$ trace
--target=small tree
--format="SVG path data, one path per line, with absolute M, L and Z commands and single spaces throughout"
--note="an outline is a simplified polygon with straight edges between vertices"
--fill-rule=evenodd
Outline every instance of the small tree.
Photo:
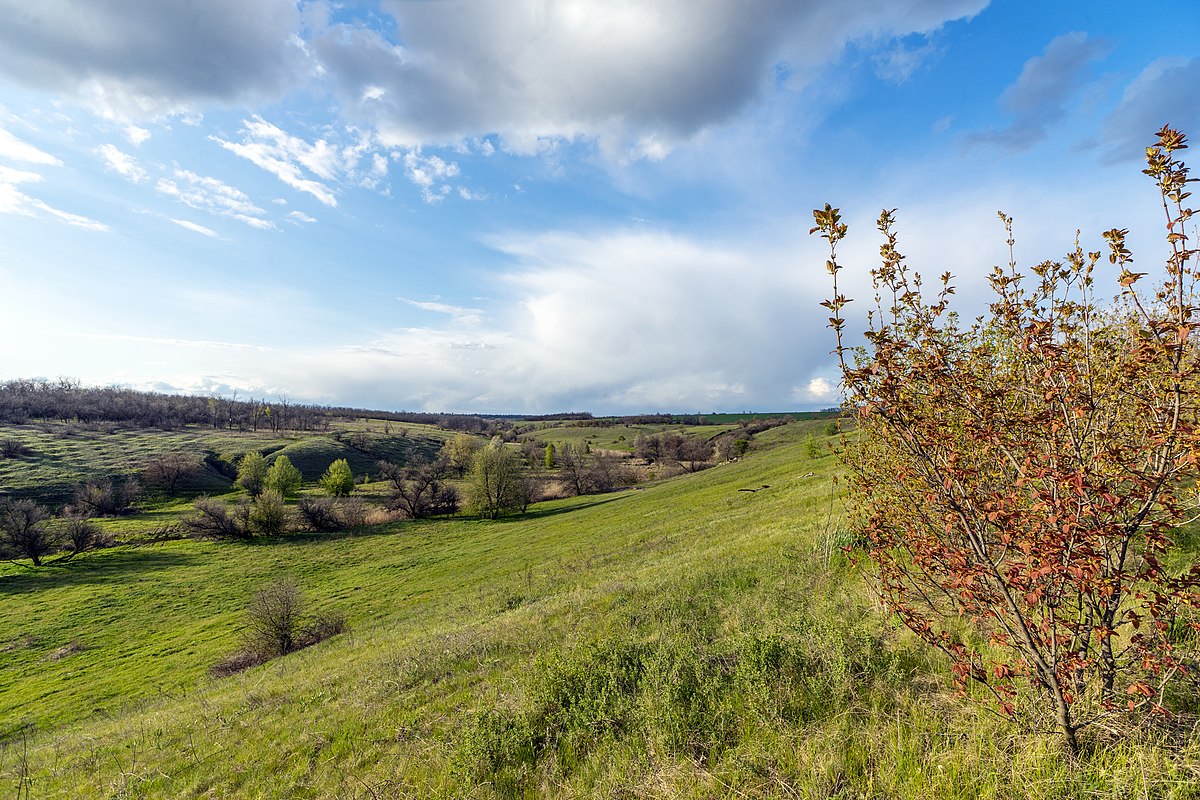
M 994 298 L 988 314 L 966 329 L 949 310 L 950 274 L 932 301 L 896 247 L 893 211 L 879 216 L 882 262 L 873 272 L 877 300 L 862 349 L 843 344 L 845 297 L 837 292 L 837 245 L 847 233 L 837 208 L 814 211 L 817 230 L 829 243 L 835 297 L 823 304 L 830 310 L 849 410 L 857 422 L 840 452 L 849 472 L 851 500 L 881 599 L 908 628 L 950 658 L 957 687 L 964 692 L 969 680 L 985 688 L 1005 714 L 1013 714 L 1016 689 L 1027 683 L 1040 695 L 1032 714 L 1047 713 L 1071 751 L 1078 751 L 1078 729 L 1115 710 L 1144 708 L 1164 714 L 1164 685 L 1183 670 L 1181 644 L 1200 630 L 1191 609 L 1200 601 L 1200 565 L 1181 573 L 1165 566 L 1176 526 L 1188 517 L 1200 453 L 1200 352 L 1196 343 L 1198 251 L 1187 247 L 1186 168 L 1173 154 L 1185 147 L 1184 136 L 1166 127 L 1148 153 L 1148 174 L 1158 182 L 1167 219 L 1168 258 L 1163 282 L 1148 296 L 1136 290 L 1143 274 L 1133 272 L 1123 229 L 1104 233 L 1122 291 L 1119 304 L 1104 308 L 1093 300 L 1093 269 L 1102 255 L 1075 247 L 1063 261 L 1037 264 L 1032 282 L 1015 269 L 1010 219 L 1001 215 L 1008 234 L 1009 265 L 990 274 Z
M 41 566 L 43 558 L 51 553 L 57 548 L 58 542 L 45 523 L 50 518 L 46 509 L 32 500 L 24 499 L 17 500 L 5 498 L 0 500 L 0 535 L 8 555 L 29 558 L 35 566 Z
M 300 471 L 294 466 L 286 455 L 279 455 L 267 471 L 263 484 L 264 489 L 273 490 L 283 497 L 288 497 L 296 494 L 302 483 L 303 477 Z
M 157 455 L 147 460 L 142 467 L 143 480 L 149 486 L 160 489 L 173 494 L 179 486 L 199 475 L 202 467 L 202 460 L 197 456 L 177 452 Z
M 519 457 L 497 437 L 475 454 L 468 479 L 468 504 L 471 511 L 496 520 L 501 514 L 526 510 L 530 500 L 530 488 L 521 470 Z
M 547 470 L 554 469 L 556 465 L 556 453 L 554 443 L 548 443 L 545 445 L 544 456 L 544 465 Z
M 355 479 L 347 460 L 343 458 L 332 462 L 320 480 L 320 484 L 329 495 L 336 497 L 348 496 L 355 488 Z
M 71 515 L 65 518 L 63 529 L 63 539 L 67 551 L 66 558 L 72 558 L 76 555 L 99 547 L 111 545 L 113 540 L 111 534 L 106 534 L 97 526 L 95 522 L 85 517 Z
M 237 485 L 243 488 L 253 497 L 257 496 L 263 490 L 268 470 L 268 464 L 260 451 L 252 451 L 245 454 L 240 461 L 236 481 Z
M 421 519 L 433 516 L 455 514 L 458 510 L 459 500 L 456 488 L 443 481 L 447 468 L 443 460 L 439 459 L 433 462 L 414 464 L 404 467 L 385 461 L 379 461 L 380 474 L 392 484 L 392 494 L 388 504 L 389 508 L 399 510 L 408 519 Z

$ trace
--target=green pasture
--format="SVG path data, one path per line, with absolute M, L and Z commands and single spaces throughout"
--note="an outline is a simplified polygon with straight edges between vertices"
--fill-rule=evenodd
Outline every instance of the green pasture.
M 352 533 L 243 543 L 176 541 L 96 552 L 43 570 L 0 566 L 0 791 L 18 797 L 475 798 L 510 797 L 681 798 L 951 798 L 1200 797 L 1200 737 L 1185 725 L 1114 735 L 1096 728 L 1079 763 L 1070 763 L 1054 738 L 1011 725 L 952 695 L 944 666 L 881 613 L 844 555 L 835 461 L 824 447 L 824 421 L 815 419 L 760 433 L 754 450 L 741 461 L 627 491 L 535 505 L 526 516 L 488 522 L 463 518 L 391 525 Z M 254 591 L 284 576 L 297 580 L 314 611 L 346 613 L 350 632 L 229 678 L 209 678 L 208 667 L 235 648 L 244 609 Z

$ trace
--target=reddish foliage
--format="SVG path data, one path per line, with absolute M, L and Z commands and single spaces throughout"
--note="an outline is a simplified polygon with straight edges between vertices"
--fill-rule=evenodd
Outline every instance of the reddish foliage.
M 1093 272 L 1102 255 L 1076 247 L 1060 262 L 1043 262 L 1023 276 L 1012 261 L 1012 220 L 1003 214 L 1011 262 L 990 275 L 994 298 L 988 314 L 965 328 L 948 308 L 954 289 L 948 272 L 932 302 L 896 247 L 893 212 L 884 211 L 877 224 L 884 237 L 881 265 L 872 271 L 876 294 L 864 348 L 843 344 L 845 297 L 837 292 L 837 244 L 847 233 L 836 208 L 814 211 L 817 230 L 829 243 L 835 297 L 824 304 L 832 313 L 848 406 L 858 425 L 843 449 L 855 509 L 880 600 L 913 632 L 951 657 L 955 683 L 964 693 L 969 680 L 988 687 L 1002 713 L 1012 714 L 1016 688 L 1029 683 L 1048 698 L 1054 723 L 1074 751 L 1078 727 L 1121 706 L 1163 712 L 1162 688 L 1185 667 L 1176 620 L 1199 600 L 1200 566 L 1179 575 L 1164 568 L 1176 526 L 1188 516 L 1200 452 L 1200 357 L 1190 333 L 1197 325 L 1194 289 L 1200 265 L 1184 234 L 1187 167 L 1173 155 L 1187 146 L 1182 135 L 1165 127 L 1148 153 L 1148 170 L 1162 191 L 1170 251 L 1162 283 L 1144 295 L 1121 229 L 1104 233 L 1122 292 L 1116 305 L 1102 308 L 1094 299 Z

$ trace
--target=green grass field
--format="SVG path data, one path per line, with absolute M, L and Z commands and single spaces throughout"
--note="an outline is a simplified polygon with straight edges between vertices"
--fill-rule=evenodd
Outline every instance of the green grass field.
M 917 798 L 1200 797 L 1200 736 L 1185 725 L 1118 738 L 1094 728 L 1079 763 L 1070 763 L 1055 738 L 1023 730 L 951 695 L 946 669 L 878 610 L 842 553 L 832 455 L 810 453 L 810 436 L 825 437 L 818 419 L 763 432 L 745 460 L 624 492 L 539 504 L 523 517 L 487 522 L 464 518 L 392 525 L 350 535 L 304 536 L 246 543 L 179 541 L 99 551 L 40 571 L 0 566 L 0 793 L 18 797 L 339 798 L 577 797 L 618 798 Z M 208 668 L 236 647 L 245 608 L 254 591 L 283 576 L 296 579 L 314 610 L 346 613 L 350 632 L 230 678 L 210 678 Z

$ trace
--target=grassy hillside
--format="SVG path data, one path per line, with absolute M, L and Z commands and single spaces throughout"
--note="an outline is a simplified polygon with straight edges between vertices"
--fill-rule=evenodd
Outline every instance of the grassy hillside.
M 398 524 L 366 534 L 245 543 L 176 542 L 103 551 L 38 572 L 0 566 L 0 792 L 29 797 L 717 797 L 892 798 L 1200 797 L 1200 738 L 1183 724 L 1175 735 L 1141 731 L 1122 741 L 1097 728 L 1079 765 L 1068 763 L 1054 738 L 1025 732 L 951 696 L 943 667 L 878 612 L 839 550 L 832 456 L 810 454 L 807 438 L 826 424 L 815 420 L 764 432 L 744 460 L 624 493 L 541 504 L 527 516 L 493 523 L 464 519 Z M 231 678 L 209 678 L 207 668 L 235 648 L 244 608 L 253 591 L 282 576 L 295 577 L 316 610 L 345 612 L 352 631 Z
M 137 474 L 149 458 L 166 453 L 208 454 L 232 463 L 248 451 L 257 450 L 267 454 L 286 453 L 308 480 L 317 480 L 334 459 L 347 458 L 356 474 L 372 472 L 379 457 L 402 463 L 415 453 L 435 454 L 448 434 L 429 425 L 387 425 L 379 421 L 360 421 L 327 432 L 243 431 L 193 427 L 172 431 L 120 427 L 112 424 L 81 425 L 73 423 L 49 422 L 25 425 L 0 425 L 0 438 L 13 438 L 27 445 L 31 454 L 17 458 L 0 459 L 0 494 L 34 498 L 57 506 L 70 500 L 74 487 L 86 480 Z M 194 493 L 227 491 L 230 482 L 211 467 L 186 487 Z

